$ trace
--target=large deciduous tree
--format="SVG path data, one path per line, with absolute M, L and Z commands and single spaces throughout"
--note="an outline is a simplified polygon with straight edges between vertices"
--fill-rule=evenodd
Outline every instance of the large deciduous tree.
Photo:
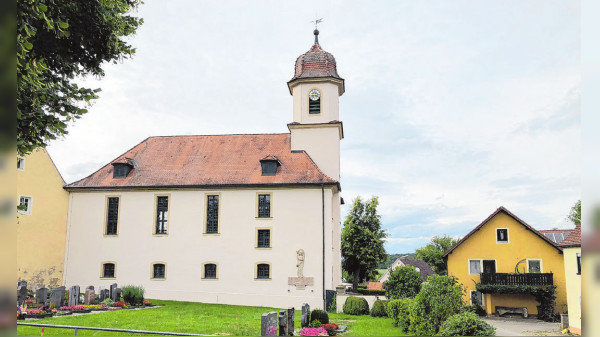
M 567 218 L 570 221 L 575 225 L 581 224 L 581 200 L 578 200 L 571 208 L 571 209 Z
M 27 153 L 38 147 L 47 145 L 48 141 L 67 133 L 67 121 L 79 118 L 88 111 L 84 108 L 97 98 L 98 89 L 80 87 L 74 80 L 78 77 L 88 75 L 102 77 L 104 73 L 102 66 L 107 62 L 115 62 L 129 57 L 136 51 L 123 38 L 133 34 L 142 23 L 142 19 L 127 14 L 137 8 L 142 0 L 17 0 L 17 149 L 20 154 Z
M 378 197 L 373 197 L 363 203 L 359 196 L 354 201 L 353 206 L 344 223 L 344 227 L 342 231 L 342 263 L 343 269 L 353 276 L 353 288 L 355 292 L 359 282 L 366 279 L 369 275 L 375 273 L 379 263 L 387 258 L 387 255 L 384 248 L 384 240 L 388 235 L 381 227 L 380 215 L 377 213 Z
M 459 241 L 449 236 L 445 235 L 441 237 L 435 236 L 426 246 L 416 250 L 417 258 L 423 260 L 431 266 L 434 271 L 438 274 L 447 274 L 447 264 L 442 255 L 455 244 Z

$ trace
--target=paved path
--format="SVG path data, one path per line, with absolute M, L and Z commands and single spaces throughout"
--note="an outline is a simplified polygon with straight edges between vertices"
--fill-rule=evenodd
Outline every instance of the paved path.
M 487 317 L 483 319 L 488 323 L 496 328 L 496 336 L 558 336 L 562 335 L 560 331 L 560 323 L 552 323 L 546 322 L 533 318 L 524 319 L 522 318 L 509 318 Z

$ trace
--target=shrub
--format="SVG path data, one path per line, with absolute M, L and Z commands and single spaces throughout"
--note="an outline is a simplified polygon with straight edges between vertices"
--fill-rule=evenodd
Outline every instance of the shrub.
M 385 301 L 380 300 L 376 300 L 374 303 L 372 308 L 370 314 L 373 317 L 387 317 Z
M 327 312 L 323 310 L 317 309 L 313 309 L 310 315 L 310 320 L 311 322 L 317 320 L 321 322 L 321 324 L 328 324 L 329 322 L 329 317 Z
M 471 304 L 473 305 L 467 306 L 465 307 L 464 311 L 470 312 L 474 313 L 479 316 L 486 316 L 487 314 L 484 308 L 479 305 L 475 304 Z
M 343 308 L 343 313 L 353 315 L 365 315 L 369 314 L 369 309 L 368 302 L 363 297 L 357 297 L 351 296 L 346 299 Z
M 143 286 L 126 285 L 121 289 L 121 293 L 124 301 L 133 305 L 143 305 L 144 297 L 145 290 L 144 290 Z
M 421 290 L 414 300 L 410 307 L 410 325 L 409 332 L 415 335 L 433 335 L 437 334 L 442 323 L 451 316 L 460 313 L 464 307 L 463 296 L 465 292 L 463 287 L 454 276 L 436 275 L 429 277 L 427 282 L 423 286 Z
M 113 306 L 111 305 L 115 302 L 111 300 L 113 299 L 107 298 L 100 303 L 103 304 L 104 304 L 108 306 Z
M 442 325 L 439 332 L 439 335 L 446 336 L 495 336 L 495 328 L 488 324 L 477 316 L 475 313 L 469 312 L 461 312 L 463 313 L 456 314 L 448 318 Z
M 321 327 L 322 323 L 318 320 L 314 320 L 309 323 L 309 327 L 313 328 L 317 328 Z
M 391 272 L 388 280 L 383 285 L 385 292 L 385 296 L 389 299 L 412 298 L 416 296 L 419 293 L 423 279 L 418 271 L 412 266 L 401 266 L 396 268 Z
M 408 332 L 410 325 L 410 309 L 415 299 L 407 298 L 405 299 L 392 300 L 387 303 L 387 313 L 388 317 L 392 318 L 394 326 L 400 327 L 403 332 Z
M 322 324 L 321 327 L 326 330 L 329 336 L 335 336 L 339 327 L 337 324 L 333 324 L 333 323 L 331 324 Z

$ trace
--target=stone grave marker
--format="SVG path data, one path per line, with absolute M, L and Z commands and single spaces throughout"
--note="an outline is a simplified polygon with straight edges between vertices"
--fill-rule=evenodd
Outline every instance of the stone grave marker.
M 277 334 L 277 313 L 275 312 L 271 312 L 267 313 L 264 313 L 261 317 L 261 336 L 276 336 Z
M 287 309 L 287 331 L 292 333 L 293 335 L 295 324 L 294 316 L 295 314 L 295 310 L 293 307 Z
M 68 302 L 68 306 L 72 306 L 80 304 L 79 303 L 79 299 L 80 287 L 76 285 L 72 286 L 71 286 L 69 290 Z
M 85 293 L 84 304 L 89 305 L 90 305 L 94 304 L 95 296 L 95 292 L 93 288 L 91 289 L 88 288 Z
M 64 300 L 65 294 L 65 286 L 55 288 L 51 289 L 50 296 L 50 304 L 54 304 L 55 307 L 58 308 L 62 307 L 64 304 L 65 298 Z
M 309 326 L 310 314 L 310 306 L 306 303 L 305 302 L 302 306 L 301 326 L 303 328 L 305 328 Z
M 48 288 L 40 288 L 36 290 L 36 303 L 41 304 L 45 303 L 47 301 L 48 295 Z
M 95 289 L 93 285 L 88 285 L 90 286 L 86 287 L 86 291 L 90 289 L 92 290 L 96 290 Z
M 103 291 L 104 295 L 104 299 L 108 299 L 110 298 L 110 294 L 109 289 L 104 289 Z
M 112 301 L 116 302 L 118 301 L 117 296 L 117 284 L 115 283 L 110 285 L 110 290 L 109 295 Z
M 21 281 L 18 283 L 17 292 L 17 299 L 18 305 L 22 305 L 27 298 L 28 293 L 27 286 L 27 282 L 25 281 Z
M 279 332 L 279 336 L 287 336 L 288 332 L 287 327 L 287 323 L 286 310 L 283 310 L 279 312 L 278 318 Z
M 115 293 L 116 293 L 115 297 L 116 295 L 116 299 L 115 301 L 117 302 L 121 300 L 121 298 L 122 292 L 120 288 L 116 288 Z

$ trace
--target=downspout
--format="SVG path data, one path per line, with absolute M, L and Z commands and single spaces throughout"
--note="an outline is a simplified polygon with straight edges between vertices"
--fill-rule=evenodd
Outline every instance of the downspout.
M 322 194 L 322 251 L 323 255 L 322 268 L 322 283 L 323 305 L 323 310 L 327 310 L 326 305 L 326 301 L 325 278 L 325 217 L 324 188 L 324 184 L 321 184 Z

